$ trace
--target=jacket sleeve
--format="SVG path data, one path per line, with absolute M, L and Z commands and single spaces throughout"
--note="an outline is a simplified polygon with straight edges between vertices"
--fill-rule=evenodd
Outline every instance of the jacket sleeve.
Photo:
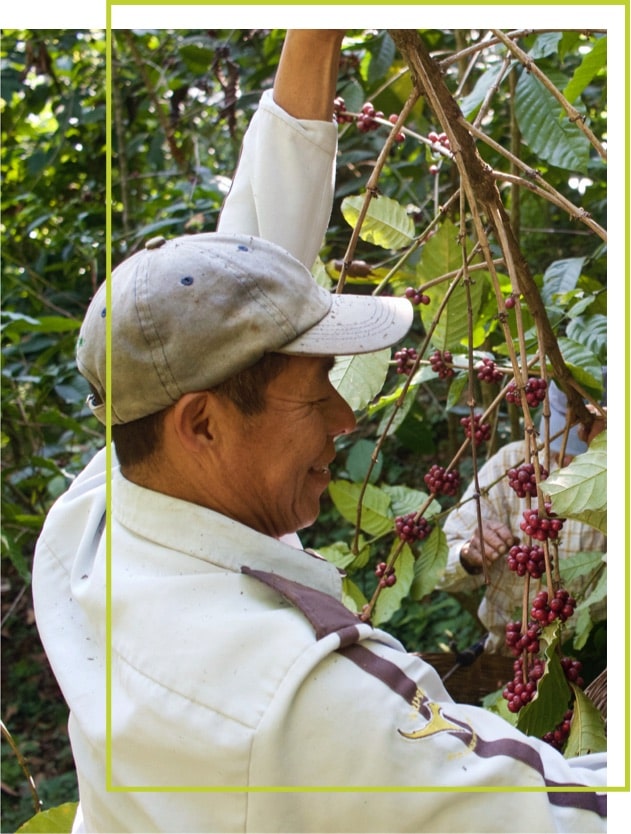
M 601 755 L 570 761 L 542 741 L 522 735 L 506 721 L 482 708 L 454 703 L 445 692 L 434 670 L 422 661 L 386 645 L 387 637 L 381 633 L 377 640 L 366 640 L 326 655 L 335 638 L 330 634 L 293 666 L 287 679 L 277 688 L 273 705 L 259 725 L 250 760 L 251 784 L 307 786 L 320 792 L 294 792 L 283 795 L 283 815 L 290 831 L 348 831 L 483 832 L 532 831 L 594 832 L 606 830 L 606 799 L 600 790 L 606 783 L 605 757 Z M 276 811 L 279 793 L 254 793 L 248 803 L 248 830 L 261 831 Z M 535 791 L 527 796 L 527 819 L 515 820 L 516 789 L 526 787 Z M 321 794 L 334 791 L 335 825 L 331 825 L 332 810 Z M 576 785 L 590 786 L 594 792 L 574 793 Z M 560 792 L 548 794 L 545 789 L 552 786 Z M 378 797 L 368 793 L 379 788 Z
M 266 239 L 283 247 L 310 269 L 313 265 L 322 244 L 331 213 L 334 184 L 334 164 L 337 145 L 337 128 L 333 122 L 298 120 L 290 116 L 273 101 L 272 90 L 264 93 L 244 138 L 239 164 L 218 223 L 218 232 L 248 234 Z

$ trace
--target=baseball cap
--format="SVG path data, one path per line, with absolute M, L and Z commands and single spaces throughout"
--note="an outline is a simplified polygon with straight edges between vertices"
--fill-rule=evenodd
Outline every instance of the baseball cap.
M 111 298 L 112 424 L 126 423 L 167 408 L 187 392 L 211 388 L 257 362 L 268 351 L 296 355 L 336 356 L 368 353 L 393 345 L 407 333 L 413 320 L 412 305 L 404 298 L 333 294 L 318 285 L 307 268 L 285 250 L 266 240 L 246 235 L 202 233 L 166 240 L 162 237 L 151 238 L 142 250 L 127 258 L 111 274 Z M 93 388 L 88 403 L 100 422 L 106 422 L 105 374 L 106 370 L 106 284 L 101 285 L 91 302 L 80 330 L 77 346 L 77 367 Z

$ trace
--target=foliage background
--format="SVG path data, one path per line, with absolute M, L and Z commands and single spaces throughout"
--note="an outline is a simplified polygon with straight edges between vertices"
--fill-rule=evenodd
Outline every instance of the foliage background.
M 2 192 L 3 580 L 3 718 L 29 761 L 45 805 L 72 799 L 77 788 L 65 732 L 65 709 L 37 639 L 29 588 L 33 546 L 47 509 L 102 444 L 102 430 L 84 406 L 87 389 L 73 367 L 75 334 L 90 298 L 105 275 L 105 41 L 103 31 L 4 30 L 2 41 Z M 153 236 L 213 230 L 238 157 L 241 139 L 263 89 L 271 85 L 284 33 L 278 30 L 117 31 L 113 43 L 113 166 L 112 257 L 114 265 Z M 564 335 L 578 315 L 595 317 L 573 328 L 592 335 L 589 349 L 598 362 L 605 361 L 606 248 L 597 237 L 556 205 L 502 186 L 524 253 L 544 295 L 558 334 Z M 421 490 L 430 463 L 447 463 L 459 446 L 458 423 L 463 401 L 449 385 L 424 371 L 408 411 L 384 446 L 373 481 Z M 515 118 L 517 66 L 496 96 L 483 128 L 501 147 L 513 148 L 555 188 L 604 226 L 607 204 L 603 163 L 581 142 L 571 165 L 559 159 L 563 139 L 546 148 L 536 142 L 546 129 L 524 140 Z M 438 208 L 457 186 L 457 172 L 449 160 L 437 158 L 416 136 L 440 129 L 425 102 L 419 101 L 407 123 L 412 132 L 390 152 L 379 182 L 381 191 L 403 208 L 417 236 L 433 221 Z M 400 112 L 412 85 L 403 60 L 385 31 L 353 32 L 345 47 L 338 89 L 351 112 L 370 100 L 387 115 Z M 473 613 L 477 602 L 432 592 L 418 600 L 400 599 L 386 625 L 414 651 L 436 651 L 454 635 L 460 649 L 471 644 L 482 633 Z M 343 259 L 351 230 L 341 211 L 344 198 L 362 193 L 388 134 L 388 127 L 361 134 L 354 125 L 341 125 L 336 202 L 322 257 L 319 280 L 336 280 L 335 262 Z M 562 89 L 603 36 L 567 32 L 532 34 L 521 41 Z M 474 65 L 463 58 L 445 67 L 447 83 L 473 119 L 499 52 L 489 51 Z M 341 443 L 336 478 L 361 483 L 379 427 L 380 415 L 364 415 L 357 434 Z M 592 75 L 578 85 L 575 99 L 598 136 L 606 136 L 606 65 L 595 61 Z M 18 765 L 3 747 L 4 818 L 7 829 L 26 818 L 33 808 Z M 348 278 L 357 291 L 371 292 L 395 260 L 395 250 L 360 240 L 355 256 L 370 265 L 368 280 Z M 352 537 L 352 528 L 327 496 L 320 521 L 304 539 L 314 547 Z M 421 34 L 430 52 L 443 59 L 483 36 L 467 30 L 427 30 Z M 478 313 L 486 351 L 502 351 L 496 308 L 487 294 Z M 523 432 L 519 413 L 505 408 L 498 413 L 497 430 L 485 453 Z M 367 597 L 373 589 L 378 545 L 369 564 L 356 564 L 352 578 Z M 417 279 L 414 257 L 400 272 L 392 288 L 398 292 Z M 492 167 L 506 166 L 499 153 L 485 147 L 484 158 Z M 418 315 L 413 335 L 418 343 L 426 332 L 428 320 Z M 399 381 L 390 367 L 385 390 L 396 390 Z M 460 465 L 463 481 L 473 472 L 469 458 Z M 559 261 L 579 268 L 547 273 Z

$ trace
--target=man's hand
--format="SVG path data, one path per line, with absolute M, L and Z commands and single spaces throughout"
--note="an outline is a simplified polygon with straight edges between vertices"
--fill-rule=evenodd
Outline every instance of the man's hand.
M 482 532 L 484 547 L 484 553 L 488 565 L 502 556 L 506 555 L 511 547 L 519 541 L 508 527 L 502 523 L 495 521 L 487 521 L 483 523 Z M 479 574 L 483 572 L 483 563 L 482 546 L 478 529 L 471 539 L 462 546 L 460 553 L 460 562 L 468 573 Z
M 274 84 L 274 99 L 277 104 L 293 117 L 298 119 L 330 121 L 333 115 L 333 108 L 339 63 L 340 50 L 345 30 L 292 30 L 287 31 Z

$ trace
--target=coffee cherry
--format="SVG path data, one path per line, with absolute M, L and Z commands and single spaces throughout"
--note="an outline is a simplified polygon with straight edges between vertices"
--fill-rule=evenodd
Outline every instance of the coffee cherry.
M 561 752 L 570 733 L 571 727 L 571 723 L 573 716 L 573 710 L 570 709 L 566 711 L 563 719 L 554 730 L 547 733 L 542 736 L 542 740 L 546 742 Z
M 557 517 L 551 510 L 551 504 L 547 501 L 544 505 L 547 516 L 539 517 L 539 512 L 536 508 L 528 509 L 523 512 L 523 519 L 520 523 L 520 527 L 527 535 L 540 541 L 548 539 L 557 539 L 560 532 L 563 526 L 565 519 Z
M 581 676 L 582 668 L 582 664 L 579 660 L 568 657 L 563 657 L 561 660 L 561 665 L 567 680 L 582 688 L 584 684 L 584 680 Z
M 417 351 L 413 348 L 405 348 L 405 347 L 395 352 L 394 357 L 396 364 L 396 372 L 399 374 L 410 374 L 418 357 Z
M 431 299 L 426 294 L 422 293 L 419 289 L 415 289 L 412 287 L 408 287 L 405 291 L 405 297 L 412 302 L 411 303 L 415 305 L 422 304 L 426 305 L 430 303 Z
M 405 136 L 401 131 L 395 135 L 395 140 L 397 143 L 401 143 L 405 141 Z M 396 124 L 398 120 L 399 116 L 396 114 L 392 114 L 388 117 L 388 121 L 392 124 Z
M 536 497 L 537 493 L 537 484 L 534 465 L 529 463 L 525 463 L 517 467 L 508 470 L 507 475 L 510 487 L 522 498 L 527 496 Z M 545 480 L 548 476 L 548 471 L 542 466 L 539 467 L 541 481 Z
M 524 681 L 523 666 L 521 660 L 516 660 L 514 664 L 514 679 L 508 683 L 504 689 L 502 695 L 508 702 L 508 710 L 515 713 L 532 700 L 536 694 L 537 682 L 543 675 L 545 668 L 544 660 L 539 659 L 535 659 L 528 669 L 527 676 Z
M 446 471 L 445 468 L 435 464 L 431 466 L 430 470 L 424 475 L 424 480 L 430 492 L 436 495 L 441 494 L 449 496 L 455 496 L 459 490 L 460 484 L 460 476 L 457 470 Z
M 416 513 L 413 512 L 406 515 L 397 517 L 395 521 L 395 527 L 398 535 L 401 540 L 410 544 L 425 539 L 431 532 L 432 526 L 424 517 L 416 518 Z
M 393 566 L 388 567 L 386 562 L 380 562 L 375 569 L 375 574 L 379 579 L 379 584 L 380 588 L 391 587 L 396 583 L 397 578 L 395 574 Z
M 334 116 L 338 124 L 350 123 L 354 121 L 353 116 L 347 113 L 346 105 L 344 100 L 340 95 L 334 99 Z
M 537 407 L 545 398 L 547 383 L 544 379 L 531 377 L 528 380 L 524 388 L 528 405 L 533 408 Z M 507 388 L 505 396 L 507 402 L 513 404 L 521 404 L 521 398 L 514 379 Z
M 548 603 L 548 592 L 545 590 L 540 591 L 536 596 L 531 607 L 531 617 L 543 626 L 553 622 L 556 619 L 564 622 L 571 617 L 574 612 L 576 605 L 576 600 L 570 596 L 567 590 L 561 588 L 556 591 L 552 599 Z
M 506 298 L 505 302 L 505 306 L 507 309 L 511 309 L 515 307 L 516 301 L 515 296 L 511 295 Z
M 502 381 L 503 377 L 502 372 L 497 370 L 495 362 L 487 357 L 484 357 L 476 368 L 478 379 L 490 383 L 497 383 Z
M 514 656 L 518 657 L 525 651 L 531 654 L 535 655 L 539 652 L 540 646 L 539 639 L 541 632 L 541 627 L 535 620 L 531 620 L 528 624 L 526 632 L 522 634 L 522 627 L 520 621 L 509 621 L 505 627 L 505 643 L 510 649 Z
M 433 175 L 437 175 L 438 174 L 440 170 L 440 166 L 436 165 L 437 164 L 433 164 L 429 166 L 429 173 Z
M 473 418 L 473 432 L 471 428 L 471 418 L 468 416 L 460 418 L 460 422 L 464 429 L 465 436 L 473 441 L 476 446 L 485 441 L 488 441 L 491 435 L 491 424 L 481 422 L 481 416 L 476 414 Z
M 440 378 L 444 379 L 452 377 L 455 375 L 455 371 L 450 365 L 453 361 L 453 357 L 451 352 L 446 350 L 445 351 L 435 350 L 433 354 L 428 358 L 432 369 Z
M 543 549 L 536 545 L 514 545 L 510 549 L 507 555 L 507 564 L 510 570 L 514 571 L 520 576 L 525 576 L 527 572 L 532 578 L 537 579 L 541 577 L 545 572 L 546 567 L 545 562 L 545 555 Z
M 361 112 L 357 118 L 357 127 L 360 132 L 369 132 L 379 128 L 379 122 L 375 119 L 383 119 L 385 114 L 381 111 L 376 111 L 371 102 L 366 102 L 362 107 Z

